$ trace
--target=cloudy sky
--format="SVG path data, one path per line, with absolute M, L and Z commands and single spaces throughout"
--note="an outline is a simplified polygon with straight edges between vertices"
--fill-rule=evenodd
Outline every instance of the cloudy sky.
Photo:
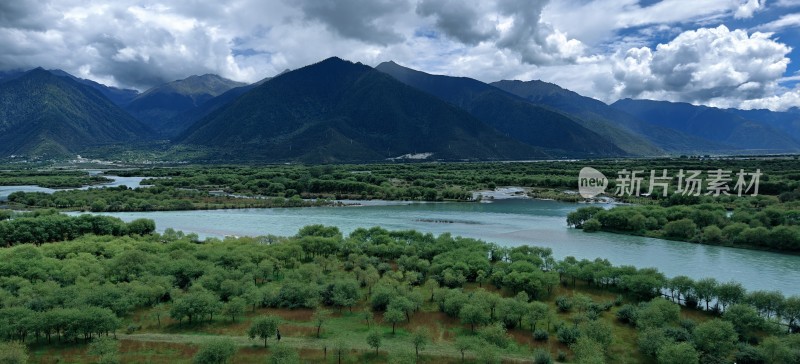
M 608 102 L 627 97 L 681 101 L 724 107 L 784 109 L 800 105 L 800 0 L 336 0 L 232 0 L 228 1 L 170 0 L 27 0 L 0 2 L 0 70 L 26 69 L 38 66 L 63 69 L 75 75 L 111 85 L 141 89 L 194 74 L 215 73 L 235 80 L 251 82 L 336 55 L 373 66 L 388 60 L 431 73 L 473 77 L 488 82 L 504 79 L 541 79 Z

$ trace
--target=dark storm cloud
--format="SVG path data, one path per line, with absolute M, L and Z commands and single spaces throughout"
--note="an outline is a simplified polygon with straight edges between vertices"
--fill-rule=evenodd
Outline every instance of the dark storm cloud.
M 291 2 L 298 5 L 306 19 L 319 21 L 335 32 L 347 38 L 355 39 L 374 44 L 386 45 L 403 41 L 405 37 L 393 30 L 391 24 L 385 24 L 380 20 L 387 16 L 408 10 L 410 6 L 406 1 L 386 0 L 363 1 L 357 0 L 304 0 Z
M 478 4 L 466 4 L 461 0 L 424 0 L 417 4 L 416 11 L 418 15 L 434 17 L 436 27 L 450 37 L 468 45 L 474 45 L 483 41 L 496 37 L 498 33 L 492 22 L 488 22 L 484 17 L 485 14 L 479 14 Z
M 42 6 L 46 4 L 46 1 L 38 0 L 25 1 L 9 0 L 0 1 L 0 27 L 5 28 L 17 28 L 37 30 L 46 30 L 47 22 L 55 19 L 42 11 Z

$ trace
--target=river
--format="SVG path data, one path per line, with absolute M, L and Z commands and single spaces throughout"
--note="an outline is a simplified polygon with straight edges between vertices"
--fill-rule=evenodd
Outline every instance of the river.
M 448 232 L 512 247 L 524 244 L 551 247 L 556 258 L 568 256 L 591 259 L 599 257 L 607 259 L 616 265 L 633 265 L 640 268 L 655 267 L 668 276 L 685 275 L 695 278 L 712 277 L 722 282 L 733 280 L 740 282 L 749 290 L 778 290 L 787 295 L 800 295 L 800 256 L 786 255 L 768 252 L 711 246 L 607 233 L 589 233 L 567 228 L 565 216 L 582 205 L 552 201 L 524 199 L 512 199 L 485 203 L 436 203 L 390 204 L 372 203 L 367 206 L 290 208 L 161 212 L 108 213 L 127 221 L 139 218 L 154 219 L 160 231 L 170 227 L 205 237 L 273 235 L 292 236 L 303 226 L 311 224 L 335 225 L 346 234 L 359 227 L 379 226 L 393 230 L 410 229 L 437 234 Z
M 34 185 L 4 186 L 0 186 L 0 201 L 4 201 L 7 200 L 9 195 L 15 192 L 42 192 L 50 194 L 60 190 L 72 190 L 76 189 L 83 190 L 91 188 L 112 187 L 117 187 L 123 185 L 132 188 L 142 187 L 141 181 L 149 177 L 124 177 L 109 175 L 104 175 L 102 176 L 112 180 L 112 182 L 97 185 L 85 186 L 78 188 L 63 188 L 57 189 L 42 187 Z M 89 173 L 93 174 L 91 170 Z

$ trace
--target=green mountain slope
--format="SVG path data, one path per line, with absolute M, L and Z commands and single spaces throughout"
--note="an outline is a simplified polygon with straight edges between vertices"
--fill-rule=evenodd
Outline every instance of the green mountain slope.
M 624 150 L 605 137 L 594 131 L 588 129 L 563 113 L 534 105 L 516 96 L 484 83 L 470 78 L 433 75 L 407 68 L 392 62 L 386 62 L 376 66 L 377 70 L 388 74 L 402 82 L 432 95 L 467 111 L 480 120 L 494 127 L 508 136 L 525 143 L 539 147 L 562 150 L 566 152 L 590 156 L 616 156 L 634 154 L 643 154 L 644 148 L 633 149 L 629 151 Z
M 0 156 L 21 155 L 52 157 L 71 155 L 88 147 L 112 143 L 138 140 L 152 136 L 152 131 L 144 125 L 127 114 L 96 90 L 70 78 L 57 76 L 43 69 L 36 69 L 26 73 L 21 76 L 0 84 Z
M 447 160 L 472 159 L 516 159 L 553 157 L 541 151 L 508 138 L 465 112 L 404 84 L 365 65 L 352 63 L 336 58 L 329 59 L 279 76 L 249 91 L 230 104 L 216 111 L 197 123 L 178 138 L 178 142 L 189 145 L 198 145 L 219 151 L 215 158 L 240 160 L 330 162 L 382 160 L 412 154 L 432 153 L 428 159 Z

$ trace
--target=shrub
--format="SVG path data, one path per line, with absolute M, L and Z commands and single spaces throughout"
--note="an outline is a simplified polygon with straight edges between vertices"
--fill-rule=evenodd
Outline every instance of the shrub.
M 560 312 L 566 312 L 570 311 L 573 305 L 573 303 L 571 299 L 565 296 L 558 296 L 555 301 L 557 307 Z
M 618 320 L 624 323 L 633 324 L 636 320 L 636 313 L 637 309 L 633 305 L 625 304 L 617 311 L 616 316 Z
M 580 335 L 580 332 L 578 328 L 564 325 L 557 330 L 557 340 L 562 343 L 569 345 L 575 343 Z
M 538 349 L 534 351 L 533 360 L 535 364 L 552 364 L 553 362 L 552 358 L 549 352 L 545 350 L 541 349 Z

